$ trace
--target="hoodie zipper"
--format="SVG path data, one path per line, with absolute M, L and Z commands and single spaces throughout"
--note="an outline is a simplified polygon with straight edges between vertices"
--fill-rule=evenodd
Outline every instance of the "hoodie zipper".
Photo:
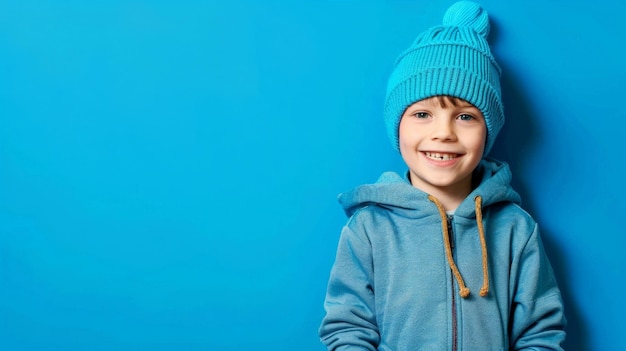
M 456 298 L 456 294 L 454 278 L 452 273 L 450 277 L 451 283 L 451 292 L 452 300 L 451 298 L 452 324 L 452 351 L 458 351 L 458 336 L 457 321 Z M 452 223 L 453 217 L 448 214 L 447 219 L 448 235 L 453 256 L 454 254 L 454 238 L 453 227 Z

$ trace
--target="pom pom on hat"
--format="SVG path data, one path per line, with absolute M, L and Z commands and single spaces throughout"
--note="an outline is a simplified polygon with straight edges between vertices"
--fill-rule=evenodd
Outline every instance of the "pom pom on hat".
M 418 35 L 414 43 L 397 59 L 395 67 L 388 81 L 384 113 L 387 132 L 395 149 L 399 151 L 398 136 L 398 128 L 400 120 L 406 108 L 416 102 L 433 96 L 446 95 L 463 99 L 478 108 L 485 118 L 487 133 L 484 155 L 488 154 L 504 122 L 504 115 L 501 97 L 500 78 L 501 71 L 492 54 L 487 39 L 490 29 L 488 13 L 479 5 L 469 1 L 461 1 L 452 5 L 446 12 L 443 18 L 442 25 L 431 28 Z
M 490 28 L 489 18 L 487 12 L 483 10 L 481 6 L 473 2 L 465 1 L 461 1 L 452 5 L 446 12 L 443 18 L 443 26 L 469 27 L 472 28 L 481 35 L 486 38 L 489 34 Z

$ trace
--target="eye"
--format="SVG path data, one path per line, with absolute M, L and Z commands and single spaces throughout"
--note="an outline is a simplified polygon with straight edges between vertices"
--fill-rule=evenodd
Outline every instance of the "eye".
M 428 113 L 424 112 L 418 112 L 414 113 L 414 116 L 419 119 L 424 119 L 429 117 Z
M 462 114 L 458 116 L 458 120 L 459 119 L 463 121 L 470 121 L 475 119 L 475 117 L 469 114 Z

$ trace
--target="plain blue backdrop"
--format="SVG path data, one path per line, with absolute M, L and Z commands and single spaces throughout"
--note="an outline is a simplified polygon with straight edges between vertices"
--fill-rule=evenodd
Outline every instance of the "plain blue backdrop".
M 89 350 L 324 350 L 317 337 L 326 285 L 344 215 L 335 196 L 388 170 L 404 171 L 403 163 L 387 141 L 381 117 L 385 85 L 395 59 L 422 30 L 437 24 L 452 1 L 330 1 L 0 0 L 0 351 Z M 568 350 L 626 350 L 624 307 L 626 243 L 622 221 L 625 210 L 624 160 L 626 117 L 624 102 L 626 28 L 622 20 L 626 5 L 622 0 L 567 2 L 485 0 L 481 2 L 492 17 L 494 53 L 502 66 L 507 121 L 492 154 L 510 163 L 525 206 L 541 224 L 543 237 L 564 294 L 569 322 Z

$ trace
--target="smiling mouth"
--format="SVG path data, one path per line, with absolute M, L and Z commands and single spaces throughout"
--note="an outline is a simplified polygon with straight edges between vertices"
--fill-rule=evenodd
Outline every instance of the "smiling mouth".
M 428 152 L 424 152 L 425 156 L 431 159 L 441 161 L 445 161 L 452 160 L 458 157 L 460 155 L 458 154 L 444 153 Z

